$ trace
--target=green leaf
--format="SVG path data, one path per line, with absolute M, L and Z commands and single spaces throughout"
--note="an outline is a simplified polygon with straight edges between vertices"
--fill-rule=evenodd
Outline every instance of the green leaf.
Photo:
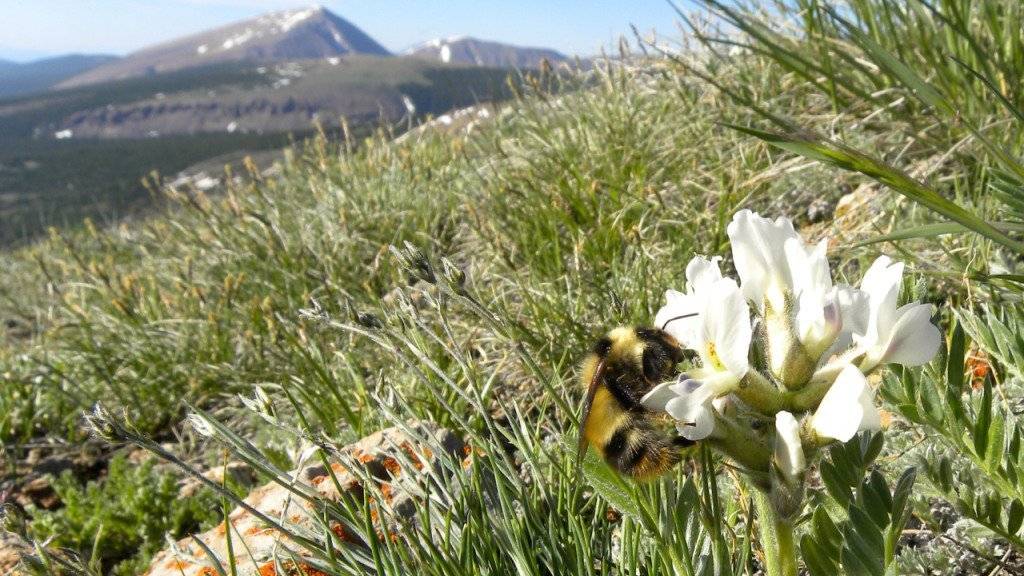
M 873 470 L 870 476 L 862 485 L 859 491 L 860 499 L 862 501 L 864 510 L 879 529 L 884 529 L 889 523 L 889 514 L 892 502 L 887 484 L 882 476 L 877 470 Z
M 842 541 L 842 535 L 837 527 L 824 507 L 818 507 L 815 511 L 812 517 L 812 523 L 816 539 L 820 542 L 824 549 L 828 551 L 833 555 L 837 555 Z
M 846 508 L 849 504 L 852 498 L 852 490 L 847 482 L 841 479 L 838 471 L 833 463 L 826 461 L 822 461 L 819 467 L 821 477 L 827 492 L 841 507 Z
M 946 391 L 946 401 L 955 418 L 959 422 L 963 422 L 966 418 L 962 400 L 962 396 L 965 385 L 964 379 L 966 348 L 966 335 L 960 323 L 955 323 L 953 329 L 947 356 L 946 371 L 947 386 Z
M 955 222 L 941 222 L 921 225 L 870 238 L 850 245 L 851 249 L 884 242 L 894 242 L 911 239 L 930 238 L 946 235 L 970 232 L 971 230 L 963 225 Z M 1019 232 L 1024 231 L 1024 225 L 1010 222 L 991 222 L 992 226 L 1004 232 Z
M 884 435 L 880 432 L 874 433 L 865 433 L 860 436 L 862 448 L 861 452 L 862 456 L 861 467 L 866 467 L 873 463 L 877 458 L 881 452 L 884 446 Z
M 771 132 L 730 124 L 725 125 L 731 128 L 756 137 L 776 147 L 847 170 L 859 172 L 872 178 L 910 199 L 1002 245 L 1019 252 L 1024 252 L 1024 243 L 1011 238 L 991 224 L 944 197 L 939 193 L 894 167 L 840 143 L 805 133 L 784 133 Z
M 859 574 L 868 574 L 872 576 L 884 576 L 884 541 L 880 530 L 866 512 L 857 507 L 850 507 L 849 516 L 850 521 L 845 532 L 845 545 L 842 555 L 842 562 L 844 566 Z
M 985 379 L 982 400 L 979 406 L 973 433 L 974 449 L 976 454 L 979 459 L 985 459 L 987 451 L 990 448 L 988 444 L 989 437 L 988 433 L 992 418 L 992 387 L 990 379 Z
M 985 466 L 989 471 L 994 473 L 998 471 L 1004 456 L 1005 430 L 1005 420 L 1000 413 L 994 414 L 988 430 L 987 439 L 988 453 L 985 462 Z
M 1024 504 L 1018 499 L 1014 499 L 1011 504 L 1008 510 L 1006 526 L 1008 532 L 1013 535 L 1016 535 L 1024 522 Z
M 583 471 L 586 478 L 597 493 L 619 511 L 632 517 L 637 520 L 642 520 L 642 514 L 632 494 L 634 489 L 599 457 L 591 449 L 583 460 Z
M 907 504 L 912 493 L 917 474 L 916 468 L 911 467 L 906 469 L 900 477 L 893 491 L 892 498 L 892 516 L 894 519 L 898 516 L 902 515 L 907 508 Z
M 835 576 L 838 572 L 838 557 L 835 553 L 831 553 L 809 535 L 805 535 L 801 538 L 800 545 L 803 559 L 806 567 L 811 576 Z

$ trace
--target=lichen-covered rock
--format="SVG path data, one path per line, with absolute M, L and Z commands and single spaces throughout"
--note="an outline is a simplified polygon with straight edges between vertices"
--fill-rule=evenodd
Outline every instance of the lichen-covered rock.
M 336 501 L 345 495 L 361 501 L 366 479 L 374 483 L 372 494 L 378 494 L 384 502 L 375 502 L 375 506 L 386 506 L 390 515 L 410 519 L 416 512 L 415 474 L 439 467 L 435 452 L 438 448 L 459 459 L 467 457 L 470 452 L 465 443 L 454 433 L 426 421 L 408 424 L 409 434 L 397 427 L 382 430 L 344 448 L 345 461 L 330 462 L 330 470 L 320 463 L 302 466 L 288 474 L 295 487 L 291 489 L 273 481 L 254 489 L 245 499 L 246 503 L 260 513 L 297 531 L 305 530 L 312 534 L 323 533 L 322 522 L 315 517 L 316 506 L 294 493 L 293 489 L 314 495 L 316 499 Z M 240 506 L 229 514 L 231 545 L 239 574 L 275 574 L 275 558 L 291 559 L 285 548 L 302 558 L 304 549 L 253 513 Z M 217 572 L 208 552 L 190 536 L 157 554 L 145 575 L 150 576 L 215 576 Z M 228 525 L 223 522 L 213 529 L 196 536 L 224 567 L 228 565 Z M 330 527 L 339 540 L 355 546 L 365 545 L 360 538 L 332 520 Z M 376 534 L 378 538 L 393 537 L 383 525 Z M 356 474 L 348 468 L 353 465 L 362 467 Z M 428 438 L 430 442 L 421 442 L 418 438 Z
M 9 532 L 0 531 L 0 574 L 15 576 L 19 576 L 25 573 L 18 568 L 23 556 L 34 553 L 32 545 L 21 537 L 13 533 Z
M 225 464 L 213 467 L 203 474 L 205 478 L 219 484 L 248 488 L 254 486 L 257 480 L 255 471 L 248 464 L 241 462 L 229 462 Z M 183 499 L 195 496 L 202 487 L 202 483 L 194 477 L 189 477 L 180 483 L 179 498 Z

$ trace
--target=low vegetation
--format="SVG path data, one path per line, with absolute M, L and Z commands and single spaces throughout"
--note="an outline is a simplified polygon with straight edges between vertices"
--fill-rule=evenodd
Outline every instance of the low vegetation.
M 1024 359 L 1020 236 L 1024 188 L 1020 76 L 1022 8 L 1000 1 L 787 1 L 768 14 L 705 0 L 729 35 L 690 17 L 695 45 L 666 55 L 610 61 L 581 76 L 541 74 L 528 81 L 515 101 L 469 131 L 414 130 L 396 141 L 386 130 L 362 140 L 313 138 L 290 154 L 280 178 L 252 177 L 210 196 L 195 190 L 167 191 L 175 206 L 165 215 L 109 229 L 86 227 L 1 256 L 0 313 L 6 324 L 0 356 L 0 434 L 15 460 L 38 438 L 82 439 L 82 412 L 100 403 L 96 424 L 109 440 L 163 448 L 145 438 L 171 439 L 188 412 L 213 444 L 274 477 L 290 449 L 305 442 L 332 456 L 344 443 L 411 418 L 433 421 L 463 435 L 479 457 L 442 465 L 463 473 L 434 478 L 409 530 L 394 539 L 375 539 L 369 501 L 314 504 L 323 522 L 322 534 L 303 534 L 314 568 L 331 573 L 422 573 L 623 574 L 795 574 L 777 560 L 776 543 L 762 536 L 764 499 L 720 457 L 705 449 L 666 478 L 642 485 L 618 479 L 592 454 L 578 471 L 575 446 L 581 397 L 576 364 L 594 339 L 616 324 L 650 324 L 667 288 L 683 289 L 685 266 L 694 254 L 729 254 L 727 224 L 739 208 L 790 217 L 807 240 L 831 237 L 830 264 L 838 282 L 858 278 L 880 252 L 908 263 L 902 299 L 934 303 L 943 341 L 938 357 L 923 368 L 891 369 L 876 384 L 888 422 L 884 434 L 862 434 L 825 452 L 795 524 L 795 551 L 810 574 L 1022 573 L 1024 503 L 1018 397 Z M 96 572 L 107 554 L 87 530 L 68 523 L 68 545 Z M 373 545 L 339 549 L 332 521 L 353 528 Z M 30 509 L 41 526 L 62 516 Z M 135 566 L 154 550 L 141 544 Z

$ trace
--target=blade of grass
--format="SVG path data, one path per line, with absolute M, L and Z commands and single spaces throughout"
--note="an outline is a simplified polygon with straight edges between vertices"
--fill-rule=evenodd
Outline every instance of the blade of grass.
M 730 124 L 725 126 L 758 138 L 776 147 L 847 170 L 865 174 L 910 199 L 964 226 L 969 229 L 1019 253 L 1024 253 L 1024 243 L 1010 237 L 985 220 L 947 199 L 937 192 L 912 178 L 898 169 L 842 144 L 818 137 L 772 132 Z

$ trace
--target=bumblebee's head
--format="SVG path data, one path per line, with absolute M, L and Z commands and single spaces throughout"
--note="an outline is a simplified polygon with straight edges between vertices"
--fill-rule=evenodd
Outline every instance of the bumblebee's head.
M 608 364 L 608 370 L 619 375 L 620 380 L 633 380 L 630 387 L 637 391 L 649 389 L 658 384 L 675 378 L 678 374 L 677 366 L 685 357 L 684 352 L 677 340 L 662 329 L 647 327 L 621 327 L 613 330 L 596 344 L 594 352 Z

